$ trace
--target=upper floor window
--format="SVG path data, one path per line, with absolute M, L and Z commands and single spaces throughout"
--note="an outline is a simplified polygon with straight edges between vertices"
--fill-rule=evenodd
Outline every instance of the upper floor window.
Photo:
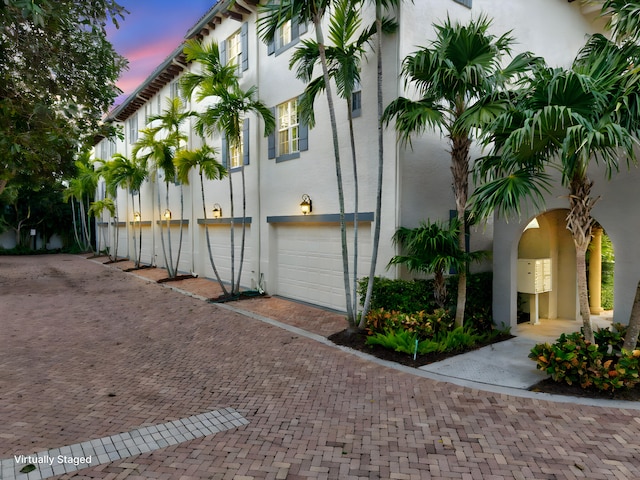
M 362 110 L 362 95 L 361 86 L 360 82 L 356 82 L 353 89 L 352 94 L 351 103 L 352 117 L 357 117 L 361 116 Z
M 224 136 L 222 139 L 222 162 L 225 167 L 232 169 L 240 167 L 249 164 L 249 119 L 244 119 L 238 144 L 232 144 L 228 145 L 228 140 Z
M 103 160 L 109 160 L 116 152 L 116 144 L 114 140 L 105 138 L 101 141 L 100 146 L 100 154 L 99 158 Z
M 300 151 L 308 150 L 308 127 L 300 123 L 298 113 L 298 99 L 296 98 L 282 103 L 276 106 L 273 112 L 276 120 L 276 133 L 269 136 L 269 158 L 276 158 L 277 161 L 286 160 L 299 157 Z
M 237 66 L 237 74 L 242 76 L 242 72 L 248 69 L 248 23 L 245 22 L 240 29 L 219 44 L 220 55 L 222 64 Z
M 128 119 L 128 123 L 129 143 L 132 144 L 136 142 L 138 138 L 138 115 L 139 114 L 135 113 Z
M 302 34 L 306 33 L 307 29 L 306 23 L 298 23 L 297 19 L 293 19 L 285 22 L 276 30 L 273 40 L 268 43 L 268 53 L 269 55 L 273 54 L 278 55 L 293 45 L 298 42 L 299 38 Z

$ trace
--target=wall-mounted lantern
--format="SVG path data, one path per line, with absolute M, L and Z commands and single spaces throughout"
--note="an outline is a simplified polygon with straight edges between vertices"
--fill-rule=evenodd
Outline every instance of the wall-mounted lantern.
M 221 206 L 217 203 L 215 203 L 212 210 L 213 218 L 221 218 L 222 216 L 222 210 Z
M 164 219 L 168 221 L 171 220 L 172 216 L 172 214 L 170 210 L 168 209 L 166 209 L 163 215 Z
M 307 194 L 303 194 L 302 197 L 302 201 L 300 205 L 301 212 L 305 215 L 312 212 L 312 202 L 310 198 Z
M 141 220 L 141 216 L 140 212 L 136 212 L 138 211 L 134 212 L 134 222 L 140 222 Z

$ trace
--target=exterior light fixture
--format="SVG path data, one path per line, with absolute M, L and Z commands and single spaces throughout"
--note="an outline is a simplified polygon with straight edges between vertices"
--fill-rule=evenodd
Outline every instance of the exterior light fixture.
M 312 212 L 312 202 L 310 198 L 307 194 L 303 194 L 302 197 L 302 201 L 300 205 L 301 212 L 305 215 Z
M 134 212 L 134 221 L 136 222 L 140 222 L 141 220 L 141 216 L 140 212 L 136 212 L 138 211 Z
M 222 210 L 221 206 L 217 203 L 215 203 L 213 207 L 213 212 L 212 210 L 213 216 L 213 218 L 221 218 L 222 216 Z
M 529 229 L 535 229 L 540 228 L 537 218 L 535 218 L 528 223 L 524 230 L 525 231 Z
M 166 209 L 163 215 L 164 219 L 168 221 L 171 220 L 172 216 L 172 214 L 170 210 L 168 209 Z

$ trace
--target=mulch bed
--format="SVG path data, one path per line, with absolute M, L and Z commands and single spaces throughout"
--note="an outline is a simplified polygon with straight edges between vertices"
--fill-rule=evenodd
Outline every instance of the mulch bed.
M 351 348 L 360 351 L 365 352 L 383 360 L 389 361 L 415 368 L 443 360 L 447 358 L 480 348 L 489 344 L 478 345 L 474 348 L 454 353 L 436 353 L 421 355 L 417 355 L 416 360 L 410 355 L 388 349 L 378 345 L 366 345 L 366 333 L 343 330 L 328 337 L 333 343 Z M 532 386 L 529 390 L 536 392 L 543 392 L 552 394 L 587 398 L 604 399 L 612 399 L 630 401 L 640 401 L 640 385 L 632 389 L 610 392 L 603 392 L 593 389 L 583 389 L 578 385 L 571 385 L 556 382 L 549 377 Z M 491 343 L 495 343 L 513 338 L 513 335 L 508 334 L 497 338 Z

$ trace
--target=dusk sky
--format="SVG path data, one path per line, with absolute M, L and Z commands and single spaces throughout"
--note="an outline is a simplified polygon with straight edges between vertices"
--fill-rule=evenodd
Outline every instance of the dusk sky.
M 160 63 L 182 42 L 187 31 L 215 4 L 217 0 L 119 0 L 118 3 L 126 8 L 130 12 L 120 24 L 119 30 L 111 26 L 108 30 L 108 37 L 117 52 L 129 60 L 129 69 L 122 73 L 118 85 L 125 95 L 120 96 L 115 103 L 120 103 L 139 86 Z

